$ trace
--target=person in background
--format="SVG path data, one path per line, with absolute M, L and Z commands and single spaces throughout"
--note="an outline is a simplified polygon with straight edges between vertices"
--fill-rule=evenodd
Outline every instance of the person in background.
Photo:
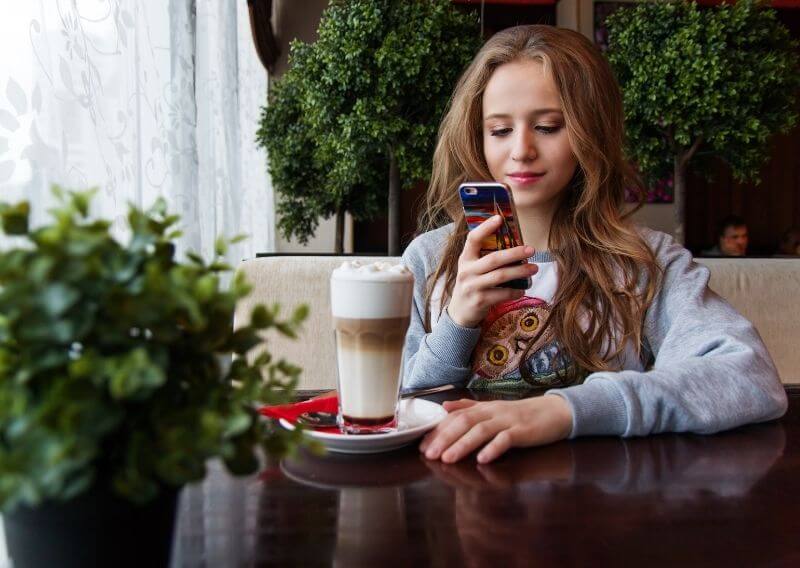
M 781 238 L 777 252 L 774 256 L 778 257 L 796 257 L 800 256 L 800 228 L 795 227 L 791 227 L 784 232 Z
M 716 245 L 702 252 L 703 256 L 745 256 L 747 252 L 748 240 L 748 230 L 747 225 L 744 219 L 736 215 L 729 215 L 720 222 L 718 233 L 717 232 L 718 241 Z

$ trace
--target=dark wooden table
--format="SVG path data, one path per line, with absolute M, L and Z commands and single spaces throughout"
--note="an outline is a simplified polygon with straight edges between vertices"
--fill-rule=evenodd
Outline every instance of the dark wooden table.
M 492 465 L 478 466 L 473 458 L 454 465 L 425 461 L 415 446 L 390 453 L 361 457 L 330 454 L 326 457 L 304 456 L 267 465 L 258 477 L 234 478 L 215 466 L 204 483 L 187 489 L 182 497 L 172 566 L 453 566 L 468 565 L 501 568 L 509 566 L 800 566 L 800 387 L 787 387 L 790 403 L 788 414 L 781 420 L 711 436 L 661 435 L 638 439 L 595 438 L 566 441 L 546 447 L 513 451 Z M 459 398 L 468 392 L 440 394 L 430 399 Z

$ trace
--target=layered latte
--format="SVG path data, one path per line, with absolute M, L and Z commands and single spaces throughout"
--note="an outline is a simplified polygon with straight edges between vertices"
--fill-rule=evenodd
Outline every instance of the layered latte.
M 336 337 L 340 414 L 340 424 L 347 433 L 367 433 L 389 431 L 396 427 L 396 415 L 402 371 L 402 355 L 405 336 L 409 323 L 413 290 L 413 275 L 405 266 L 383 262 L 365 264 L 358 261 L 344 263 L 333 272 L 331 279 L 331 300 L 334 330 Z

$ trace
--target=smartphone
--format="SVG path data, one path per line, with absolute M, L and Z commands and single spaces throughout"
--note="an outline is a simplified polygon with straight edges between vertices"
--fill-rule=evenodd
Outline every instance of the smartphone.
M 494 215 L 500 215 L 503 221 L 497 231 L 482 241 L 480 252 L 481 256 L 500 250 L 512 248 L 523 244 L 511 191 L 505 184 L 494 182 L 469 182 L 459 185 L 459 194 L 464 210 L 465 218 L 470 231 Z M 515 279 L 502 284 L 500 286 L 526 290 L 531 286 L 531 278 Z M 523 264 L 524 260 L 518 263 Z

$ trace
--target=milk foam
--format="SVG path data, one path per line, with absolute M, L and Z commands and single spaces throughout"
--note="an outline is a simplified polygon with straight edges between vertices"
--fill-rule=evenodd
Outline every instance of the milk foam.
M 403 264 L 395 264 L 385 261 L 378 261 L 371 263 L 367 263 L 357 260 L 347 261 L 333 271 L 334 277 L 341 279 L 366 280 L 388 280 L 405 281 L 411 274 L 410 270 Z
M 405 317 L 410 315 L 414 278 L 409 269 L 403 265 L 380 261 L 367 264 L 356 260 L 345 262 L 338 268 L 333 271 L 331 278 L 331 299 L 332 313 L 333 317 L 371 319 Z

